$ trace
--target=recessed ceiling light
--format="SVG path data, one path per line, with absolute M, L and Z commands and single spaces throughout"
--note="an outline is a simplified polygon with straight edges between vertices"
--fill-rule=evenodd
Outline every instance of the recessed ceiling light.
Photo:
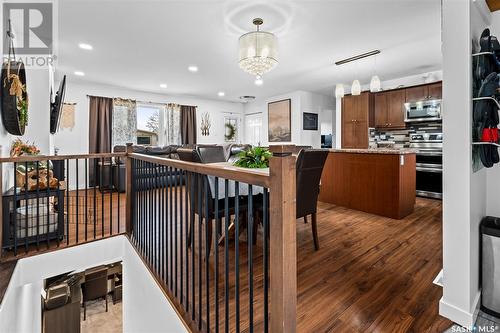
M 85 73 L 82 71 L 75 71 L 74 74 L 78 76 L 85 76 Z
M 221 91 L 219 92 L 218 93 L 219 98 L 220 97 L 224 97 L 225 96 L 225 92 Z
M 167 84 L 163 83 L 159 85 L 161 86 L 160 87 L 164 89 L 168 88 L 167 87 Z
M 92 50 L 93 48 L 93 46 L 89 44 L 85 43 L 80 43 L 79 46 L 81 49 L 88 50 Z
M 191 72 L 196 72 L 198 71 L 198 67 L 195 65 L 190 65 L 189 67 L 188 65 L 188 70 Z

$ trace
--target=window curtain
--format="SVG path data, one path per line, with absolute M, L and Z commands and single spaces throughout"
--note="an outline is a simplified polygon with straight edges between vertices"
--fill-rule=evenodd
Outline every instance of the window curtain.
M 112 142 L 112 125 L 113 99 L 105 97 L 89 96 L 89 153 L 107 153 L 111 152 Z M 89 170 L 89 176 L 90 184 L 96 184 L 94 172 L 95 168 L 91 167 Z
M 196 112 L 197 106 L 192 106 L 180 105 L 181 115 L 180 119 L 181 127 L 181 136 L 182 144 L 197 144 L 196 137 L 197 128 L 196 123 Z
M 181 140 L 181 133 L 180 129 L 181 125 L 181 107 L 177 104 L 173 104 L 169 103 L 164 106 L 163 115 L 160 119 L 162 126 L 159 127 L 161 128 L 160 143 L 163 145 L 180 145 L 182 141 Z
M 124 145 L 127 143 L 137 144 L 137 137 L 136 133 L 137 129 L 137 101 L 118 98 L 113 99 L 113 100 L 112 139 L 112 147 L 119 145 Z

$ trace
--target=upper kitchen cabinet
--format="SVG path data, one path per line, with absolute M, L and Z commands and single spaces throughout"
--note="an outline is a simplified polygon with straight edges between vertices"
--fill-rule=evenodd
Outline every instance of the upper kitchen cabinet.
M 441 99 L 442 95 L 442 83 L 440 82 L 427 85 L 423 85 L 412 87 L 406 89 L 406 102 L 415 102 L 425 100 L 437 99 Z
M 342 148 L 361 149 L 366 149 L 368 146 L 368 129 L 371 117 L 372 99 L 372 95 L 366 92 L 356 96 L 351 95 L 345 96 L 342 100 Z
M 391 91 L 376 93 L 374 97 L 374 109 L 375 127 L 380 128 L 405 128 L 404 115 L 404 106 L 406 95 L 404 90 L 394 90 Z

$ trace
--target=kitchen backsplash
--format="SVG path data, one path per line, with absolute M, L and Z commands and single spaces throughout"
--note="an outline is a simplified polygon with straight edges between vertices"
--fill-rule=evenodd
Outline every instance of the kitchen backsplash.
M 409 147 L 409 135 L 415 133 L 442 133 L 442 122 L 427 122 L 425 123 L 417 123 L 407 124 L 407 128 L 403 129 L 399 129 L 387 130 L 372 128 L 369 129 L 369 143 L 370 147 L 374 147 L 394 144 L 394 148 L 405 148 Z

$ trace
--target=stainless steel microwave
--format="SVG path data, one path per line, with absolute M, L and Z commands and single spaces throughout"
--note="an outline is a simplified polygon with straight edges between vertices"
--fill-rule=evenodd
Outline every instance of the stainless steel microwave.
M 410 103 L 404 103 L 405 113 L 405 122 L 414 122 L 433 121 L 437 121 L 442 120 L 441 100 L 426 100 Z

